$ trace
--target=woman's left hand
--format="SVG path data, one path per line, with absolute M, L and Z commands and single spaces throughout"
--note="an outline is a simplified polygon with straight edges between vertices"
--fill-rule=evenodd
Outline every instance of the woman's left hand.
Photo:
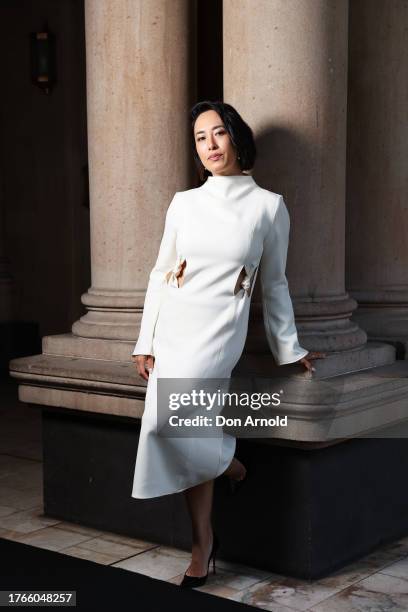
M 314 359 L 323 358 L 327 356 L 327 354 L 323 352 L 309 352 L 306 356 L 300 359 L 298 363 L 302 363 L 305 367 L 305 369 L 311 372 L 311 375 L 315 370 L 313 364 L 310 360 Z

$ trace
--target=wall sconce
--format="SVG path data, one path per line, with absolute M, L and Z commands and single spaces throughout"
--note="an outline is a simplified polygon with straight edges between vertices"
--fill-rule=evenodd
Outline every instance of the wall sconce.
M 55 36 L 50 32 L 47 26 L 42 31 L 30 33 L 31 43 L 31 70 L 32 82 L 41 89 L 47 96 L 56 82 L 56 64 L 55 41 Z

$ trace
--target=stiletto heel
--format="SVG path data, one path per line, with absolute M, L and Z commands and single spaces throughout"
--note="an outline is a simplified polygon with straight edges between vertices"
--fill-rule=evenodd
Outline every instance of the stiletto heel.
M 207 573 L 203 576 L 195 577 L 197 576 L 190 576 L 185 573 L 183 579 L 179 586 L 186 588 L 193 588 L 204 585 L 208 577 L 208 571 L 211 558 L 213 563 L 213 574 L 216 574 L 215 567 L 215 559 L 216 553 L 219 547 L 220 543 L 216 533 L 213 533 L 213 542 L 212 549 L 209 556 L 207 567 Z

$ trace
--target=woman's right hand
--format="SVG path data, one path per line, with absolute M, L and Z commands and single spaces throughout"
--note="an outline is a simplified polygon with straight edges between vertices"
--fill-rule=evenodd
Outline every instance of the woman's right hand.
M 148 382 L 150 372 L 148 371 L 153 369 L 155 357 L 151 355 L 132 355 L 132 360 L 136 365 L 136 369 L 139 375 Z

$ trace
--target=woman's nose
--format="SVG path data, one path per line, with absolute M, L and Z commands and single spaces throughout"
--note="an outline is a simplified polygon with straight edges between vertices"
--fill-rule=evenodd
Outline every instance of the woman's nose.
M 213 136 L 214 135 L 210 135 L 209 138 L 208 143 L 208 147 L 211 151 L 215 146 L 216 148 L 216 142 Z

